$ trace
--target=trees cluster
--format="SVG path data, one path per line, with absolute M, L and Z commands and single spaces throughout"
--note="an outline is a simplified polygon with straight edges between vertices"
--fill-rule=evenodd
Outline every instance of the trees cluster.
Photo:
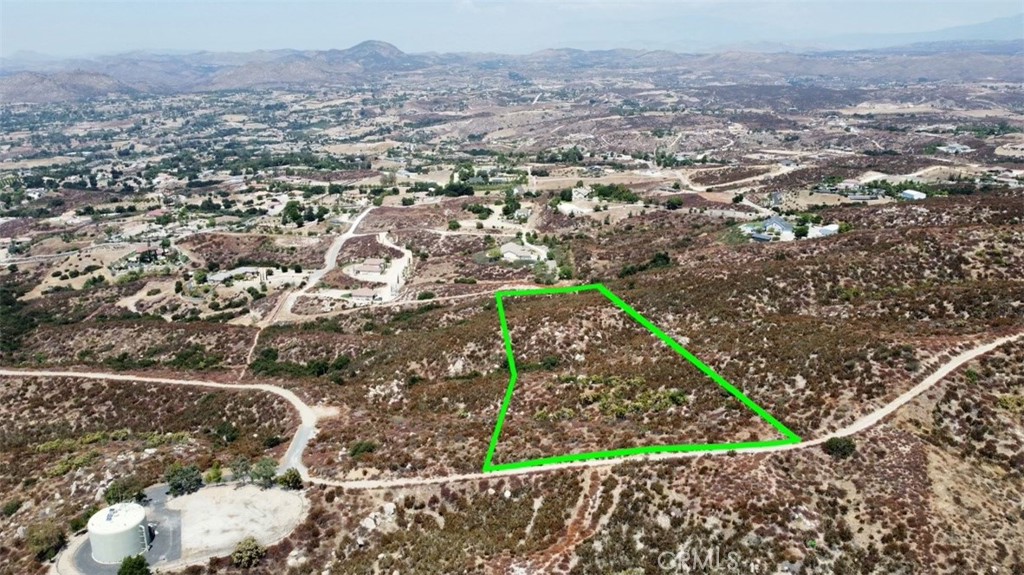
M 232 478 L 241 483 L 251 483 L 265 489 L 272 487 L 275 483 L 286 489 L 298 490 L 302 488 L 303 482 L 301 475 L 295 468 L 290 468 L 280 475 L 277 474 L 278 463 L 273 459 L 266 457 L 260 459 L 254 463 L 244 456 L 240 456 L 231 463 Z
M 641 264 L 631 264 L 624 267 L 619 272 L 618 277 L 623 278 L 652 269 L 662 268 L 670 266 L 672 262 L 671 258 L 666 252 L 657 252 L 648 262 Z
M 317 221 L 322 222 L 331 211 L 323 205 L 319 206 L 314 210 L 313 206 L 307 205 L 303 211 L 301 202 L 297 200 L 290 200 L 286 204 L 282 212 L 282 225 L 293 223 L 300 227 L 309 222 Z
M 545 155 L 543 152 L 538 153 L 536 159 L 538 163 L 558 163 L 577 164 L 583 161 L 585 155 L 576 145 L 571 148 L 566 150 L 551 152 Z
M 341 354 L 331 360 L 325 358 L 311 360 L 305 363 L 292 362 L 279 360 L 279 351 L 274 348 L 264 348 L 259 351 L 256 358 L 249 366 L 254 374 L 276 377 L 283 376 L 318 377 L 329 376 L 333 379 L 340 380 L 341 374 L 349 365 L 351 361 L 351 356 Z
M 438 196 L 456 197 L 471 196 L 474 194 L 474 189 L 472 185 L 464 182 L 452 182 L 443 187 L 435 187 L 433 191 L 429 195 Z
M 490 208 L 481 204 L 474 203 L 465 205 L 463 209 L 472 213 L 476 214 L 478 219 L 485 220 L 493 214 L 493 210 Z
M 607 201 L 616 201 L 630 203 L 636 202 L 640 199 L 634 192 L 624 185 L 620 184 L 593 184 L 591 187 L 593 194 L 598 198 Z
M 517 199 L 513 190 L 507 190 L 505 193 L 504 203 L 502 209 L 503 216 L 509 218 L 515 215 L 521 208 L 521 204 L 518 199 Z
M 165 481 L 167 482 L 169 493 L 173 496 L 180 496 L 196 492 L 203 486 L 203 482 L 201 474 L 198 468 L 194 465 L 183 465 L 179 463 L 174 463 L 167 470 L 165 474 Z

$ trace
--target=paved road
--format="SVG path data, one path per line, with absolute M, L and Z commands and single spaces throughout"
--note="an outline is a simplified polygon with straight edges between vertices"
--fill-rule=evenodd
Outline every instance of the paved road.
M 502 475 L 522 475 L 571 468 L 603 467 L 617 465 L 627 458 L 619 458 L 554 464 L 517 470 L 396 479 L 339 481 L 310 476 L 302 461 L 302 455 L 309 441 L 316 433 L 319 416 L 316 410 L 306 404 L 291 391 L 275 386 L 263 384 L 227 384 L 194 380 L 183 380 L 98 372 L 0 369 L 0 377 L 67 377 L 116 381 L 153 383 L 229 389 L 246 389 L 272 393 L 283 398 L 293 405 L 300 414 L 301 423 L 281 464 L 281 468 L 296 467 L 306 481 L 316 484 L 338 486 L 350 489 L 375 489 L 434 484 L 496 477 Z M 792 444 L 758 448 L 736 449 L 736 453 L 761 453 L 811 448 L 821 444 L 831 437 L 855 434 L 874 426 L 903 406 L 932 387 L 961 366 L 1005 344 L 1021 339 L 1024 333 L 1001 338 L 965 351 L 951 359 L 915 386 L 884 406 L 864 416 L 850 425 L 829 435 Z M 650 454 L 641 458 L 653 461 L 726 454 L 724 451 Z M 628 459 L 639 459 L 636 455 Z
M 299 298 L 305 295 L 317 285 L 326 275 L 337 267 L 337 260 L 342 248 L 347 241 L 356 235 L 356 230 L 365 217 L 373 210 L 373 205 L 358 215 L 352 222 L 348 230 L 335 238 L 325 255 L 323 267 L 313 272 L 307 280 L 304 286 L 290 293 L 282 299 L 272 312 L 259 324 L 264 325 L 272 325 L 280 314 L 286 319 L 293 317 L 291 311 Z

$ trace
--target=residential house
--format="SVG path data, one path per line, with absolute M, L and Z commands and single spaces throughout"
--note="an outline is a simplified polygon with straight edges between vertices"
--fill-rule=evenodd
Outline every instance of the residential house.
M 830 224 L 823 226 L 810 226 L 808 230 L 808 238 L 810 239 L 832 236 L 839 233 L 839 224 Z
M 968 153 L 973 151 L 973 149 L 965 145 L 957 143 L 949 143 L 945 145 L 937 147 L 937 150 L 950 154 L 956 155 L 961 154 Z
M 501 254 L 506 261 L 513 262 L 533 262 L 538 261 L 538 255 L 532 250 L 519 244 L 512 242 L 508 242 L 500 247 Z
M 920 200 L 927 198 L 927 194 L 916 190 L 908 189 L 900 192 L 900 198 L 913 201 Z
M 777 234 L 789 233 L 793 233 L 794 229 L 794 226 L 779 216 L 772 216 L 763 223 L 765 232 L 773 232 Z
M 376 290 L 371 288 L 359 288 L 351 292 L 351 298 L 356 301 L 367 302 L 371 302 L 379 299 Z

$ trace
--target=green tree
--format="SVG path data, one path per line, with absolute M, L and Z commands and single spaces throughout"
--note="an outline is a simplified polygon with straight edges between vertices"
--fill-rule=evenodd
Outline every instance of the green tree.
M 799 225 L 794 228 L 794 234 L 796 238 L 805 238 L 808 236 L 809 230 L 808 226 L 804 225 Z
M 286 204 L 282 212 L 282 224 L 294 223 L 298 226 L 300 226 L 304 223 L 303 212 L 300 201 L 295 200 L 289 200 Z
M 502 214 L 506 217 L 512 217 L 517 211 L 521 209 L 521 204 L 512 190 L 506 190 L 505 195 L 504 204 L 502 210 Z
M 294 468 L 289 468 L 277 478 L 277 481 L 280 486 L 286 489 L 297 490 L 302 489 L 303 485 L 303 481 L 300 473 Z
M 262 458 L 252 467 L 251 474 L 252 482 L 263 488 L 268 488 L 273 486 L 276 475 L 277 467 L 276 461 L 270 458 Z
M 140 555 L 128 557 L 123 559 L 116 575 L 151 575 L 151 571 L 148 562 L 144 556 Z
M 450 220 L 448 223 L 448 229 L 452 231 L 454 231 L 460 229 L 461 227 L 460 223 L 456 220 Z
M 239 542 L 231 556 L 232 562 L 236 567 L 245 568 L 249 568 L 255 566 L 262 560 L 266 553 L 266 549 L 253 537 L 249 536 Z
M 167 470 L 165 474 L 165 479 L 169 487 L 169 493 L 173 496 L 180 496 L 198 491 L 203 485 L 201 474 L 198 468 L 194 465 L 183 466 L 181 463 L 173 463 Z

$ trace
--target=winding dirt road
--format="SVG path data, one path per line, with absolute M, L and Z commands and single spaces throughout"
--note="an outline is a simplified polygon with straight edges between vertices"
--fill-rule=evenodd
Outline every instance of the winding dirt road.
M 198 380 L 165 378 L 100 372 L 0 369 L 0 377 L 63 377 L 114 381 L 151 383 L 225 389 L 261 391 L 274 394 L 288 401 L 299 412 L 300 424 L 280 465 L 281 470 L 294 466 L 309 483 L 367 490 L 425 485 L 490 478 L 505 475 L 521 475 L 546 472 L 560 469 L 615 466 L 627 459 L 641 459 L 653 461 L 726 454 L 722 451 L 667 453 L 555 464 L 516 470 L 410 478 L 340 481 L 310 476 L 302 461 L 302 456 L 310 440 L 316 435 L 318 421 L 322 418 L 333 417 L 337 411 L 330 408 L 309 406 L 291 391 L 277 386 L 262 384 L 228 384 Z M 864 416 L 850 425 L 829 435 L 792 444 L 758 448 L 736 449 L 736 453 L 759 453 L 811 448 L 821 444 L 831 437 L 852 435 L 869 429 L 935 385 L 963 365 L 1004 345 L 1024 337 L 1024 332 L 1002 338 L 967 350 L 952 358 L 916 385 L 884 406 Z
M 372 206 L 366 209 L 353 219 L 349 228 L 342 234 L 336 237 L 325 255 L 323 266 L 311 274 L 304 286 L 290 293 L 284 297 L 277 307 L 260 322 L 260 326 L 266 326 L 283 321 L 296 320 L 291 311 L 299 298 L 305 295 L 310 291 L 330 272 L 336 269 L 338 257 L 343 246 L 348 240 L 357 235 L 357 228 L 373 209 Z

